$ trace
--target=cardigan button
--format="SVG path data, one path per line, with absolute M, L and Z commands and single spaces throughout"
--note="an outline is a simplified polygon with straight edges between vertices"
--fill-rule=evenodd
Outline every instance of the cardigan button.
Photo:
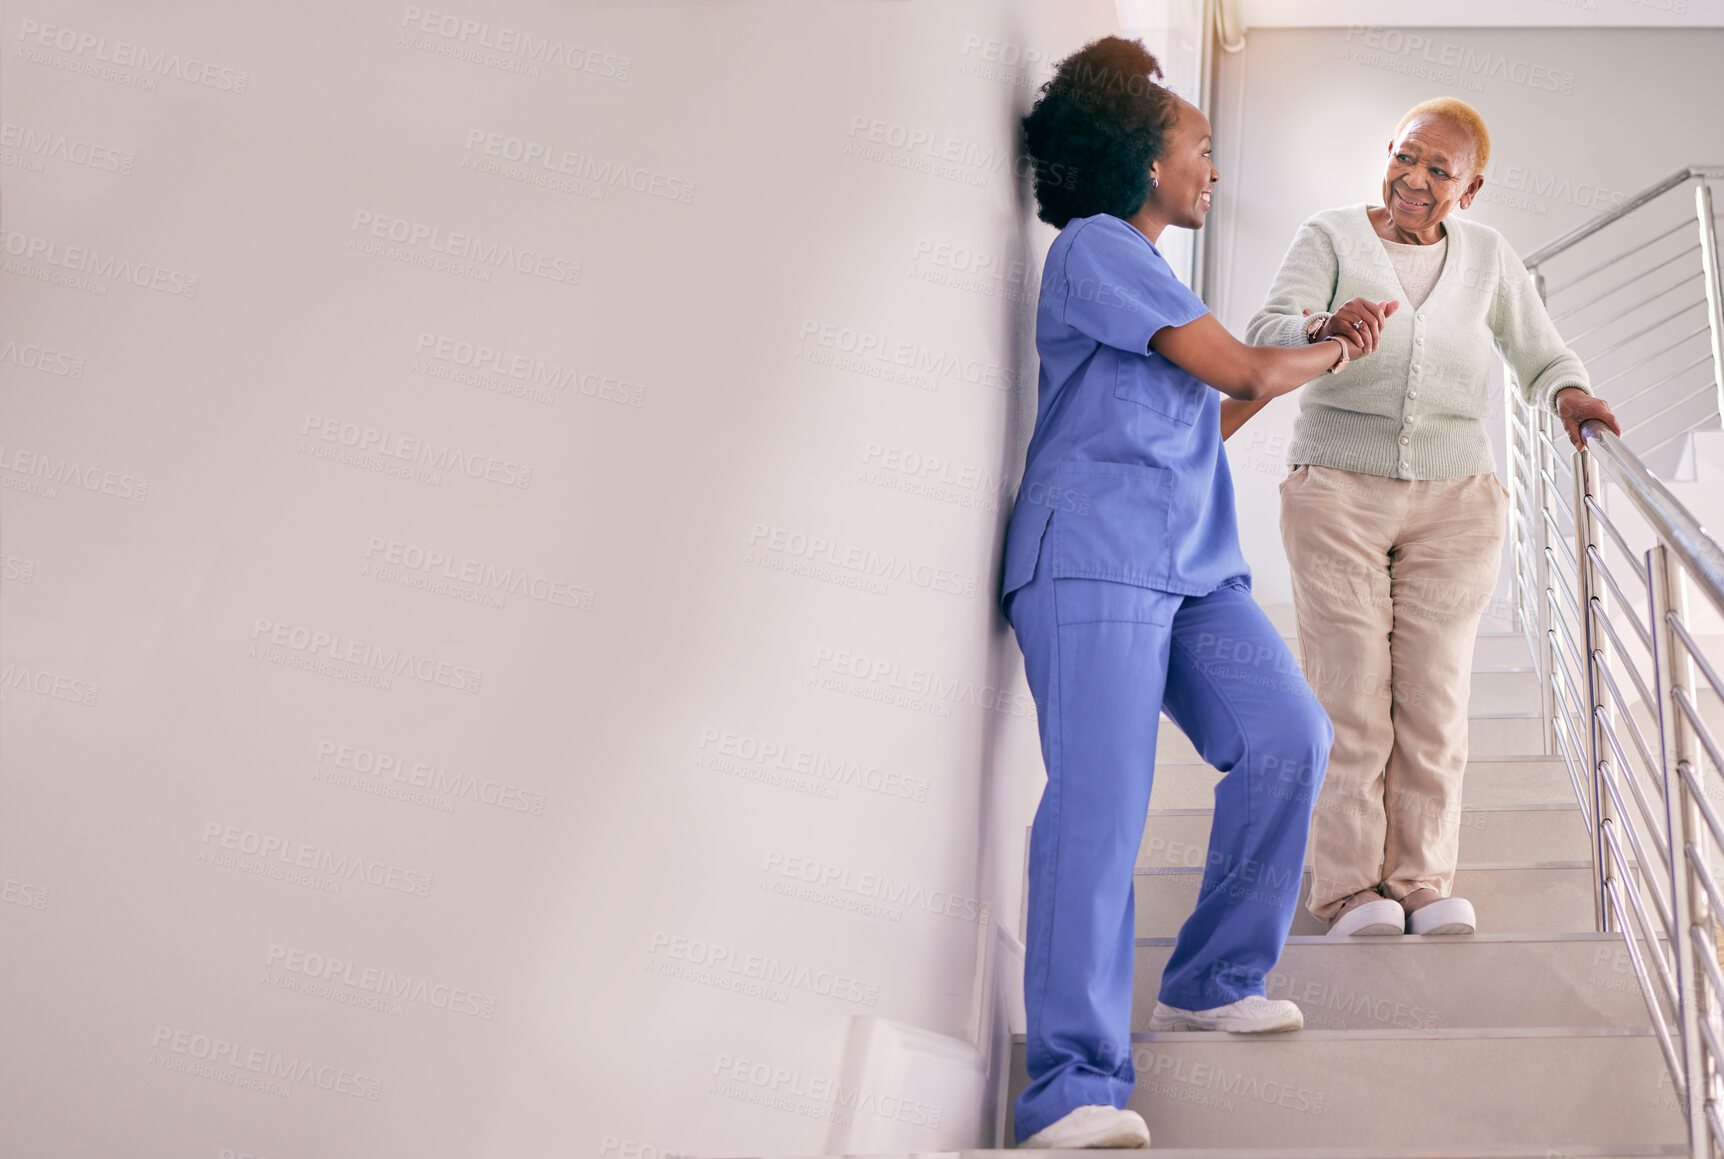
M 1408 445 L 1410 442 L 1410 437 L 1406 435 L 1402 435 L 1399 440 L 1402 445 Z
M 1399 468 L 1404 472 L 1410 471 L 1410 464 L 1406 461 L 1402 461 Z

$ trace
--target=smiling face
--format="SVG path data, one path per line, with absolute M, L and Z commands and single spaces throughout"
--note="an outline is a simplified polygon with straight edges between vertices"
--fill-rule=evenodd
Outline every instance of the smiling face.
M 1399 232 L 1434 241 L 1438 225 L 1454 207 L 1468 207 L 1484 181 L 1475 168 L 1476 147 L 1466 130 L 1443 117 L 1423 116 L 1410 121 L 1391 144 L 1382 195 L 1391 221 Z
M 1151 165 L 1150 173 L 1157 183 L 1149 198 L 1167 224 L 1192 229 L 1201 229 L 1212 203 L 1212 190 L 1220 175 L 1211 162 L 1211 128 L 1207 117 L 1192 104 L 1181 101 L 1177 120 L 1165 135 L 1163 152 Z

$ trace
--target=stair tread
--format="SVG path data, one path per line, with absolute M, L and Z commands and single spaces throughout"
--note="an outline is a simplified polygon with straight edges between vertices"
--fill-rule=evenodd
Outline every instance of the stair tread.
M 1153 1148 L 1155 1159 L 1552 1159 L 1553 1149 L 1542 1146 L 1522 1147 L 1510 1145 L 1502 1147 L 1383 1148 L 1357 1147 L 1285 1148 Z M 1624 1144 L 1596 1147 L 1569 1144 L 1559 1153 L 1565 1159 L 1636 1159 L 1659 1156 L 1680 1156 L 1689 1154 L 1688 1147 L 1678 1144 Z M 867 1152 L 798 1156 L 791 1159 L 998 1159 L 1022 1153 L 1016 1149 L 969 1149 L 961 1150 L 901 1152 Z M 1044 1149 L 1035 1153 L 1046 1156 L 1068 1156 L 1072 1159 L 1095 1159 L 1095 1150 Z M 729 1159 L 758 1159 L 754 1156 L 736 1156 Z
M 1636 1026 L 1514 1027 L 1444 1027 L 1432 1029 L 1307 1029 L 1271 1034 L 1235 1034 L 1213 1031 L 1131 1032 L 1131 1041 L 1168 1043 L 1187 1042 L 1216 1046 L 1253 1047 L 1270 1044 L 1290 1045 L 1305 1042 L 1361 1041 L 1370 1042 L 1397 1040 L 1422 1041 L 1444 1041 L 1482 1039 L 1577 1039 L 1654 1037 L 1651 1025 Z M 1021 1032 L 1013 1032 L 1013 1044 L 1023 1044 L 1028 1036 Z
M 1468 752 L 1467 757 L 1467 764 L 1483 764 L 1487 762 L 1528 761 L 1548 761 L 1562 764 L 1562 755 L 1555 752 L 1475 752 Z M 1165 764 L 1210 764 L 1201 756 L 1181 754 L 1176 757 L 1155 757 L 1155 766 L 1159 767 Z M 1538 716 L 1535 711 L 1533 716 Z
M 1623 939 L 1621 933 L 1609 932 L 1578 931 L 1574 932 L 1528 932 L 1482 933 L 1461 937 L 1450 935 L 1402 935 L 1392 940 L 1395 946 L 1413 945 L 1462 947 L 1482 943 L 1534 942 L 1539 943 L 1574 942 L 1589 942 L 1621 944 Z M 1342 950 L 1377 944 L 1351 940 L 1332 939 L 1322 935 L 1290 935 L 1284 940 L 1287 946 L 1318 946 Z M 1137 937 L 1136 944 L 1140 946 L 1173 946 L 1178 939 L 1170 936 L 1160 937 Z
M 1546 861 L 1501 861 L 1472 865 L 1464 862 L 1457 867 L 1454 893 L 1472 900 L 1486 929 L 1522 932 L 1580 932 L 1592 929 L 1594 901 L 1590 860 L 1552 860 Z M 1134 936 L 1170 936 L 1176 934 L 1197 901 L 1203 879 L 1202 867 L 1184 865 L 1162 866 L 1134 866 Z M 1290 933 L 1311 936 L 1325 933 L 1324 926 L 1303 905 L 1312 877 L 1308 864 L 1295 879 L 1287 878 L 1285 885 L 1296 889 L 1300 900 L 1293 915 Z M 1248 886 L 1252 889 L 1269 886 L 1270 878 Z
M 1582 859 L 1567 859 L 1565 860 L 1484 862 L 1465 865 L 1464 869 L 1475 871 L 1563 869 L 1591 869 L 1592 861 Z M 1170 875 L 1202 875 L 1205 866 L 1136 866 L 1133 872 L 1138 875 L 1165 874 Z M 1635 865 L 1634 860 L 1629 858 L 1628 865 Z
M 1392 1151 L 1409 1138 L 1425 1139 L 1436 1155 L 1479 1154 L 1545 1144 L 1549 1154 L 1566 1155 L 1575 1144 L 1596 1146 L 1605 1155 L 1654 1143 L 1673 1144 L 1686 1138 L 1685 1125 L 1668 1090 L 1657 1037 L 1650 1027 L 1555 1026 L 1499 1029 L 1322 1029 L 1263 1036 L 1213 1033 L 1133 1033 L 1130 1047 L 1138 1078 L 1128 1104 L 1145 1116 L 1162 1148 L 1253 1147 L 1272 1140 L 1283 1155 L 1345 1139 L 1362 1153 Z M 1446 1098 L 1406 1103 L 1384 1097 L 1385 1081 L 1441 1090 Z M 1025 1042 L 1013 1042 L 1008 1096 L 1014 1098 L 1027 1086 Z M 1457 1099 L 1469 1113 L 1454 1114 Z
M 1152 1148 L 1155 1159 L 1549 1159 L 1555 1153 L 1550 1147 L 1508 1145 L 1499 1147 L 1450 1147 L 1374 1148 L 1370 1147 L 1268 1148 Z M 1644 1157 L 1688 1155 L 1688 1148 L 1679 1144 L 1624 1144 L 1593 1146 L 1566 1144 L 1559 1153 L 1565 1159 L 1640 1159 Z M 1016 1149 L 967 1149 L 963 1150 L 903 1152 L 862 1152 L 816 1156 L 799 1156 L 792 1159 L 999 1159 L 1023 1153 Z M 1035 1154 L 1076 1159 L 1095 1159 L 1096 1151 L 1048 1149 Z M 756 1159 L 752 1156 L 738 1156 L 731 1159 Z
M 1519 804 L 1489 804 L 1463 805 L 1461 812 L 1578 812 L 1577 804 L 1571 802 L 1550 802 Z M 1149 816 L 1207 816 L 1212 814 L 1213 809 L 1202 807 L 1178 807 L 1162 808 L 1152 807 L 1147 810 Z
M 1505 712 L 1496 712 L 1469 710 L 1467 714 L 1470 719 L 1537 719 L 1542 717 L 1542 713 L 1538 710 L 1521 710 Z M 1172 725 L 1178 727 L 1172 719 L 1163 712 L 1159 715 L 1159 722 L 1164 725 Z

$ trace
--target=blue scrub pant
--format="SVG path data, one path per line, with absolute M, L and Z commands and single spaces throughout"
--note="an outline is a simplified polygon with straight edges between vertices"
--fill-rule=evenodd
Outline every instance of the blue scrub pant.
M 1103 580 L 1048 577 L 1041 567 L 1032 582 L 1007 596 L 1006 611 L 1024 655 L 1048 777 L 1030 836 L 1025 981 L 1028 1086 L 1014 1102 L 1014 1132 L 1018 1143 L 1083 1104 L 1125 1106 L 1137 1079 L 1130 1047 L 1136 924 L 1133 875 L 1145 826 L 1155 764 L 1159 712 L 1164 709 L 1206 761 L 1225 774 L 1216 784 L 1213 824 L 1196 908 L 1183 924 L 1161 981 L 1160 1000 L 1184 1009 L 1208 1009 L 1265 991 L 1264 980 L 1279 958 L 1298 902 L 1309 821 L 1334 733 L 1326 715 L 1277 632 L 1241 581 L 1230 581 L 1207 595 L 1190 597 Z

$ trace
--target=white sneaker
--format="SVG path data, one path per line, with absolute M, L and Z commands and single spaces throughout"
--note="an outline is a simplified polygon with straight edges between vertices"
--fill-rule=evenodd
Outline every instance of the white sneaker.
M 1137 1112 L 1108 1105 L 1084 1105 L 1075 1109 L 1017 1145 L 1018 1149 L 1143 1148 L 1150 1146 L 1150 1135 L 1146 1124 Z
M 1399 935 L 1405 933 L 1408 916 L 1398 901 L 1388 898 L 1381 898 L 1350 909 L 1336 920 L 1326 933 L 1326 937 L 1337 938 L 1357 936 L 1376 936 Z
M 1158 1002 L 1150 1018 L 1149 1027 L 1151 1031 L 1219 1030 L 1235 1033 L 1274 1033 L 1301 1029 L 1303 1025 L 1302 1011 L 1290 1000 L 1270 999 L 1261 995 L 1250 995 L 1228 1005 L 1196 1011 L 1177 1008 Z
M 1415 935 L 1439 935 L 1474 934 L 1476 930 L 1476 914 L 1470 902 L 1466 899 L 1458 897 L 1448 897 L 1427 904 L 1407 914 L 1406 921 L 1406 932 Z

